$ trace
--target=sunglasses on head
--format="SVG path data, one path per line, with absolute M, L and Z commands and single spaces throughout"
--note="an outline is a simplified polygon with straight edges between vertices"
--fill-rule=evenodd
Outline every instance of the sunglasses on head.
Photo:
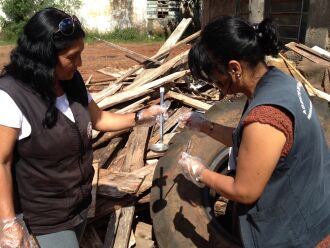
M 78 25 L 80 26 L 81 24 L 78 18 L 74 15 L 73 16 L 65 18 L 59 22 L 58 29 L 54 34 L 60 33 L 66 36 L 69 36 L 73 34 L 75 30 L 75 26 Z

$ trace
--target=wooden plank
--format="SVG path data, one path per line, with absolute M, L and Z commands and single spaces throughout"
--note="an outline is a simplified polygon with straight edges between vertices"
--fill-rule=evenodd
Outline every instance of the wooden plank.
M 137 101 L 136 101 L 130 105 L 127 106 L 115 112 L 117 113 L 121 113 L 121 114 L 130 112 L 134 112 L 138 110 L 139 109 L 141 109 L 140 105 L 145 102 L 149 100 L 150 100 L 150 96 L 147 96 L 143 98 Z
M 193 34 L 187 37 L 181 41 L 177 43 L 172 47 L 165 51 L 161 54 L 152 56 L 152 58 L 156 59 L 160 58 L 165 55 L 169 52 L 177 47 L 181 46 L 182 44 L 186 44 L 191 41 L 197 39 L 200 35 L 201 31 L 198 31 Z M 135 65 L 130 69 L 123 75 L 114 82 L 117 84 L 118 84 L 122 82 L 128 77 L 132 75 L 142 68 L 143 68 L 143 65 Z M 107 88 L 103 90 L 103 95 L 104 93 L 106 97 Z M 100 93 L 101 95 L 101 92 Z
M 106 169 L 100 169 L 99 181 L 98 182 L 97 194 L 100 195 L 113 198 L 121 198 L 128 194 L 136 194 L 144 180 L 145 177 L 126 172 L 111 172 Z
M 104 99 L 104 98 L 112 95 L 118 91 L 122 86 L 122 84 L 118 84 L 117 83 L 113 84 L 105 90 L 103 90 L 98 93 L 92 95 L 93 100 L 97 103 L 98 103 Z
M 288 65 L 289 69 L 293 70 L 300 78 L 302 83 L 305 85 L 308 92 L 310 95 L 311 93 L 321 98 L 327 100 L 329 103 L 330 101 L 330 95 L 326 93 L 315 88 L 314 87 L 292 64 L 292 63 L 281 54 L 278 55 L 285 61 L 285 63 Z
M 171 98 L 181 101 L 187 105 L 197 109 L 200 110 L 205 111 L 211 108 L 213 106 L 209 104 L 192 98 L 186 96 L 179 93 L 173 92 L 174 91 L 169 91 L 166 95 Z
M 322 54 L 315 50 L 314 50 L 311 48 L 303 44 L 299 43 L 300 44 L 296 44 L 297 47 L 302 49 L 316 56 L 321 58 L 322 59 L 326 60 L 326 61 L 330 62 L 330 58 L 325 55 Z
M 104 133 L 102 137 L 97 140 L 97 141 L 93 143 L 93 149 L 97 149 L 100 146 L 109 141 L 109 140 L 119 136 L 130 131 L 132 129 L 126 129 L 122 130 L 113 132 L 108 132 Z
M 109 220 L 105 237 L 103 248 L 112 248 L 115 240 L 115 234 L 116 236 L 119 220 L 121 213 L 121 208 L 111 214 Z
M 285 45 L 285 46 L 293 51 L 306 58 L 315 63 L 327 66 L 330 66 L 330 62 L 325 60 L 322 58 L 310 53 L 305 50 L 301 49 L 301 48 L 296 46 L 297 43 L 293 42 L 291 42 Z
M 147 165 L 142 168 L 139 170 L 134 171 L 134 173 L 140 176 L 144 176 L 144 179 L 138 190 L 136 194 L 138 196 L 142 194 L 152 187 L 153 177 L 156 166 L 155 162 L 154 164 Z
M 148 126 L 138 125 L 138 126 L 134 127 L 132 132 L 131 133 L 127 143 L 127 148 L 125 161 L 123 169 L 121 170 L 130 172 L 140 168 L 144 166 L 144 158 L 146 146 L 147 141 L 149 133 L 149 128 Z
M 122 138 L 124 137 L 117 137 L 113 139 L 104 147 L 94 150 L 93 155 L 93 164 L 96 163 L 98 164 L 98 168 L 105 168 L 108 166 L 107 163 L 109 159 L 118 148 L 118 146 L 122 144 L 124 139 Z
M 120 70 L 116 68 L 110 67 L 107 67 L 97 70 L 99 72 L 106 75 L 110 76 L 114 78 L 118 78 L 124 75 L 127 71 L 128 70 Z
M 126 91 L 133 88 L 147 83 L 159 77 L 171 69 L 179 62 L 185 63 L 187 61 L 189 50 L 188 50 L 181 53 L 165 63 L 159 67 L 152 70 L 141 77 L 133 83 L 129 85 L 124 88 L 124 91 Z
M 170 36 L 158 51 L 155 56 L 162 54 L 166 51 L 167 51 L 176 44 L 192 21 L 192 18 L 183 18 L 179 24 L 173 32 L 172 32 Z
M 98 104 L 101 109 L 105 109 L 109 107 L 113 106 L 119 103 L 122 103 L 129 100 L 135 99 L 141 96 L 146 95 L 152 92 L 153 90 L 154 89 L 164 85 L 172 81 L 182 77 L 188 73 L 190 72 L 187 70 L 185 71 L 176 72 L 165 77 L 156 80 L 149 83 L 133 89 L 120 92 L 112 96 L 108 97 L 104 99 Z
M 127 247 L 130 248 L 131 248 L 135 247 L 136 243 L 136 241 L 135 236 L 133 230 L 131 230 L 131 232 L 129 242 Z
M 143 222 L 139 222 L 136 227 L 135 234 L 136 244 L 136 248 L 153 248 L 154 246 L 154 242 L 152 239 L 152 226 Z
M 103 42 L 112 47 L 122 51 L 127 54 L 131 55 L 135 57 L 138 57 L 146 61 L 148 61 L 152 62 L 156 64 L 160 64 L 161 63 L 157 60 L 153 58 L 150 58 L 146 56 L 130 50 L 124 47 L 122 47 L 111 42 L 95 37 L 95 39 L 96 39 Z
M 122 208 L 122 213 L 119 222 L 116 236 L 113 248 L 127 248 L 130 237 L 131 231 L 131 227 L 134 215 L 135 210 L 135 206 L 130 206 Z

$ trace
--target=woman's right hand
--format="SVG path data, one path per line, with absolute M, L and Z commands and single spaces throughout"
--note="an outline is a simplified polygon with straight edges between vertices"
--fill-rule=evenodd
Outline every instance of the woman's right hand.
M 0 247 L 3 248 L 31 248 L 33 247 L 34 241 L 32 237 L 29 233 L 25 225 L 25 224 L 21 214 L 16 217 L 3 220 L 0 220 Z
M 201 131 L 201 130 L 203 126 L 208 124 L 209 121 L 207 120 L 203 114 L 196 112 L 189 112 L 185 114 L 180 116 L 179 119 L 180 123 L 186 127 L 187 127 L 194 130 Z

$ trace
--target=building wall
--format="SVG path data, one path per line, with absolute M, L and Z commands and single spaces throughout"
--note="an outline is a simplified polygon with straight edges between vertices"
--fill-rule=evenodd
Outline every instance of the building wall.
M 112 31 L 117 28 L 123 29 L 121 28 L 138 27 L 145 28 L 147 21 L 147 0 L 96 0 L 92 1 L 88 0 L 83 0 L 81 9 L 79 10 L 77 14 L 86 28 L 96 30 L 100 32 L 105 32 Z

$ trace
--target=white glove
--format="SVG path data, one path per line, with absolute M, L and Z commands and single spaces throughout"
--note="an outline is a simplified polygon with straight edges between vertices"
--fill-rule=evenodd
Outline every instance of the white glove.
M 139 115 L 138 124 L 148 124 L 152 125 L 159 121 L 159 118 L 160 114 L 163 114 L 165 121 L 168 117 L 168 115 L 167 111 L 170 105 L 170 102 L 166 101 L 163 106 L 157 105 L 153 105 L 148 108 L 144 109 L 139 111 Z
M 205 125 L 209 122 L 205 117 L 203 114 L 196 112 L 189 112 L 185 114 L 180 116 L 179 119 L 180 123 L 189 128 L 194 130 L 201 131 L 203 125 Z
M 199 187 L 204 187 L 204 183 L 200 182 L 200 177 L 205 169 L 206 168 L 204 164 L 202 162 L 200 158 L 192 156 L 185 152 L 182 152 L 180 158 L 178 162 L 181 166 L 182 168 L 183 174 L 185 178 L 191 181 Z
M 0 247 L 3 248 L 31 248 L 36 247 L 35 243 L 33 238 L 29 233 L 24 222 L 22 213 L 19 215 L 13 218 L 5 219 L 1 219 L 0 222 Z

